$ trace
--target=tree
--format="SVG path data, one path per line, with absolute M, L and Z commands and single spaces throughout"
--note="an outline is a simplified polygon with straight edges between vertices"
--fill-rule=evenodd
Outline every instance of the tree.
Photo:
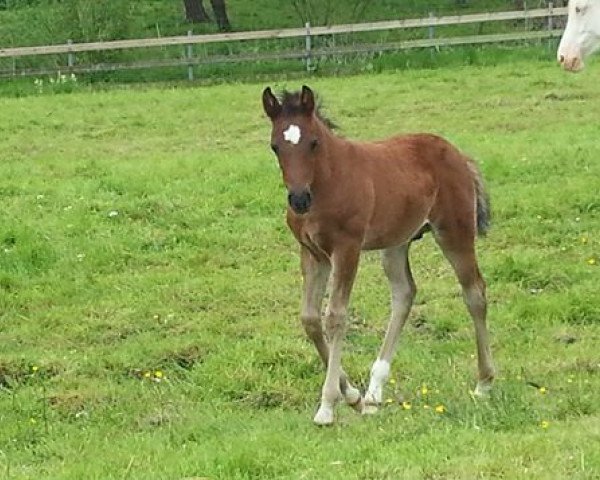
M 309 22 L 312 26 L 321 25 L 330 25 L 335 18 L 349 18 L 354 22 L 359 21 L 364 18 L 364 13 L 367 9 L 371 8 L 375 0 L 347 0 L 343 2 L 335 0 L 291 0 L 291 3 L 302 24 Z
M 184 3 L 186 20 L 194 23 L 209 22 L 210 18 L 203 4 L 203 0 L 184 0 Z M 225 31 L 231 30 L 231 26 L 227 14 L 225 0 L 210 0 L 216 22 L 220 30 Z
M 186 20 L 190 22 L 195 23 L 209 22 L 210 19 L 205 9 L 201 0 L 184 0 L 185 16 Z
M 227 14 L 226 9 L 225 0 L 211 0 L 212 7 L 218 26 L 221 31 L 226 31 L 231 30 L 231 28 Z

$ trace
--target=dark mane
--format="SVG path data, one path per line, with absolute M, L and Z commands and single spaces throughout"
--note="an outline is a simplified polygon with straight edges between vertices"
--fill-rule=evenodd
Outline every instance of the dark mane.
M 298 115 L 304 113 L 300 98 L 301 98 L 301 91 L 291 92 L 284 90 L 280 96 L 280 99 L 282 107 L 282 113 L 286 116 Z M 329 129 L 334 130 L 338 128 L 338 125 L 325 115 L 323 114 L 322 109 L 323 108 L 322 101 L 317 97 L 315 112 L 316 115 Z

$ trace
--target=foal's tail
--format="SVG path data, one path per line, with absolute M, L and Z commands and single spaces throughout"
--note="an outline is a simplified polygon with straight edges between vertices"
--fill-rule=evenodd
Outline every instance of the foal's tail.
M 468 159 L 468 165 L 473 177 L 476 196 L 476 215 L 477 231 L 480 236 L 485 236 L 490 227 L 490 219 L 491 215 L 490 208 L 490 202 L 488 194 L 485 188 L 484 182 L 480 171 L 474 161 Z

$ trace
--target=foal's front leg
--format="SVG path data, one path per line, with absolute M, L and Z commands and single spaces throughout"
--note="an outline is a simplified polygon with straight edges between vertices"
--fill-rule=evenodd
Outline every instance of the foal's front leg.
M 301 312 L 301 320 L 306 333 L 315 346 L 320 357 L 327 369 L 329 355 L 329 347 L 324 336 L 321 318 L 321 309 L 331 268 L 329 261 L 318 261 L 305 247 L 301 247 L 301 264 L 303 279 L 303 292 Z M 347 404 L 362 412 L 362 399 L 360 391 L 352 385 L 342 368 L 339 383 L 341 392 Z
M 326 331 L 330 344 L 326 377 L 322 391 L 322 397 L 320 406 L 314 418 L 315 423 L 321 425 L 328 425 L 333 423 L 334 417 L 334 407 L 336 403 L 342 396 L 342 392 L 340 388 L 340 381 L 345 375 L 341 367 L 341 360 L 342 346 L 346 328 L 346 314 L 350 296 L 359 261 L 360 251 L 360 245 L 351 245 L 334 251 L 332 256 L 333 270 L 331 295 L 326 315 Z

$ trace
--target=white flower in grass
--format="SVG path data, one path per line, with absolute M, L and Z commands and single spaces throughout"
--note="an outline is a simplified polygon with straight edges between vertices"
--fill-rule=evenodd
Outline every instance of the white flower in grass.
M 111 218 L 117 217 L 119 214 L 120 213 L 116 210 L 112 210 L 108 213 L 108 217 Z

